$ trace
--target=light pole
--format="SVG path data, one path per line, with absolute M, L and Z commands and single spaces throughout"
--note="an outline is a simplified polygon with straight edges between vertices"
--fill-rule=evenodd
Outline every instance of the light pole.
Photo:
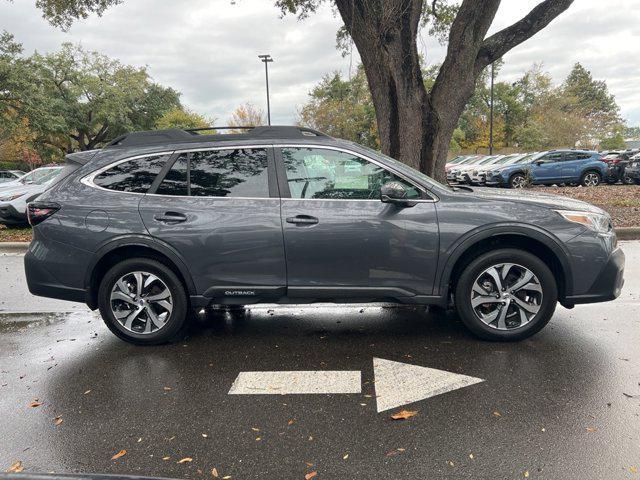
M 268 63 L 273 62 L 273 58 L 269 54 L 259 55 L 258 56 L 265 65 L 266 92 L 267 98 L 267 109 L 268 125 L 271 126 L 270 109 L 269 86 L 268 67 Z
M 494 62 L 491 65 L 490 103 L 490 128 L 489 151 L 489 155 L 493 155 L 493 141 L 494 119 Z

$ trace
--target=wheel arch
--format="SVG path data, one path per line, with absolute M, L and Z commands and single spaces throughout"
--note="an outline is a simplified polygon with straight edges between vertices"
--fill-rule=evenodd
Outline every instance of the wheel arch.
M 516 248 L 526 251 L 535 255 L 546 263 L 552 271 L 558 282 L 558 291 L 560 302 L 573 291 L 573 279 L 571 266 L 569 260 L 569 254 L 559 241 L 543 230 L 532 226 L 516 225 L 503 225 L 472 232 L 459 240 L 444 254 L 447 259 L 438 282 L 439 294 L 446 298 L 454 288 L 460 274 L 468 263 L 474 258 L 482 254 L 497 248 Z
M 188 295 L 195 295 L 196 291 L 194 282 L 185 263 L 173 248 L 163 242 L 141 235 L 136 236 L 125 236 L 116 238 L 99 248 L 94 257 L 93 262 L 89 265 L 85 279 L 85 286 L 87 293 L 87 303 L 91 309 L 97 308 L 97 294 L 100 280 L 106 271 L 121 260 L 136 257 L 150 258 L 158 260 L 170 268 L 184 284 Z

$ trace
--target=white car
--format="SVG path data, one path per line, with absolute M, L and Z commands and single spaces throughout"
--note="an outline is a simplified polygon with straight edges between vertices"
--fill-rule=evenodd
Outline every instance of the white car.
M 470 183 L 473 185 L 480 185 L 484 184 L 486 177 L 486 173 L 491 170 L 496 168 L 496 167 L 510 164 L 526 156 L 526 154 L 511 154 L 494 159 L 494 161 L 490 162 L 472 170 L 470 174 Z
M 14 182 L 26 174 L 21 171 L 17 170 L 0 170 L 0 185 L 5 184 L 9 182 Z
M 453 165 L 445 166 L 446 173 L 447 177 L 447 181 L 452 182 L 457 182 L 458 173 L 470 165 L 476 164 L 481 161 L 487 157 L 483 155 L 472 155 L 457 163 Z
M 460 183 L 471 184 L 471 175 L 473 171 L 485 165 L 491 164 L 499 159 L 504 157 L 504 155 L 491 155 L 493 156 L 483 157 L 480 161 L 465 165 L 458 170 L 456 178 L 457 182 Z
M 38 197 L 55 179 L 63 169 L 62 165 L 61 167 L 45 167 L 33 171 L 22 178 L 13 187 L 0 189 L 0 223 L 8 225 L 25 225 L 28 223 L 27 214 L 27 203 Z M 28 177 L 28 181 L 23 181 Z
M 35 169 L 24 175 L 18 178 L 11 179 L 0 184 L 0 192 L 29 184 L 46 182 L 52 175 L 55 176 L 61 167 L 57 166 L 51 166 L 47 167 L 42 167 Z

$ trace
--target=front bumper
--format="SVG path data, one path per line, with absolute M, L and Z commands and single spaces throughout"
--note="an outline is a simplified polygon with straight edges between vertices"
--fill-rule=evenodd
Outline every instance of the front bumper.
M 582 304 L 604 302 L 614 300 L 620 295 L 624 282 L 624 274 L 625 256 L 623 252 L 620 248 L 616 248 L 611 254 L 608 261 L 585 294 L 568 296 L 561 303 L 567 307 L 571 307 L 577 304 Z
M 636 179 L 640 179 L 640 167 L 627 167 L 625 170 L 625 175 L 626 175 L 631 178 Z
M 496 186 L 500 186 L 506 183 L 502 176 L 498 175 L 486 174 L 484 183 L 487 185 Z
M 26 212 L 21 212 L 17 210 L 14 206 L 9 203 L 0 204 L 0 223 L 11 224 L 24 224 L 28 222 Z

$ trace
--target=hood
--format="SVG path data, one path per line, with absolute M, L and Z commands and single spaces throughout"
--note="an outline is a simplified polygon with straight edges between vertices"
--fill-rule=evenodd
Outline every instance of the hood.
M 545 208 L 563 210 L 585 211 L 595 213 L 606 214 L 605 211 L 589 203 L 561 196 L 522 190 L 501 189 L 493 188 L 483 188 L 481 189 L 473 188 L 470 194 L 476 197 L 490 200 L 514 202 L 537 206 Z
M 0 198 L 11 196 L 17 194 L 31 194 L 41 192 L 45 189 L 47 185 L 37 185 L 33 184 L 29 185 L 25 185 L 19 184 L 19 186 L 14 186 L 13 188 L 9 188 L 0 190 Z

